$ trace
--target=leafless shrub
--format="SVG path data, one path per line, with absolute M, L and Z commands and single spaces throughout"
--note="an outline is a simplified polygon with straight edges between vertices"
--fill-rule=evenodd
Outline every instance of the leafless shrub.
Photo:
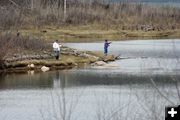
M 0 36 L 0 68 L 2 69 L 4 66 L 5 57 L 9 55 L 9 54 L 13 54 L 18 52 L 21 53 L 21 52 L 29 50 L 30 51 L 41 51 L 47 48 L 48 46 L 45 42 L 39 39 L 32 38 L 28 36 L 20 36 L 19 33 L 16 35 L 14 35 L 10 33 L 6 33 L 6 34 Z
M 7 34 L 0 36 L 0 69 L 4 69 L 5 66 L 4 61 L 5 63 L 5 58 L 10 52 L 11 50 L 11 52 L 14 51 L 15 52 L 13 49 L 13 47 L 12 40 L 13 42 L 12 37 L 9 32 L 8 34 L 7 32 Z
M 10 7 L 0 7 L 0 16 L 1 14 L 0 21 L 0 26 L 4 29 L 9 29 L 11 27 L 16 25 L 19 19 L 18 16 L 19 18 L 19 12 Z
M 13 44 L 19 48 L 26 50 L 42 50 L 46 48 L 46 44 L 44 43 L 45 42 L 39 39 L 31 38 L 28 36 L 26 37 L 21 37 L 14 40 Z

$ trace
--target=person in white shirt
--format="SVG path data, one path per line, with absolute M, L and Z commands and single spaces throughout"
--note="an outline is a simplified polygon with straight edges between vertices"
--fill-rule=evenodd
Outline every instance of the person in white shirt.
M 56 60 L 60 59 L 59 58 L 60 50 L 61 45 L 58 44 L 58 40 L 57 40 L 53 43 L 53 47 L 55 54 Z

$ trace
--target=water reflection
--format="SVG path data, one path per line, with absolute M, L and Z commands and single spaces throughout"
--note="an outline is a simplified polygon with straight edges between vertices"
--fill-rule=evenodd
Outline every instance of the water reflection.
M 116 85 L 116 86 L 123 85 L 135 84 L 142 85 L 150 84 L 150 78 L 154 79 L 158 85 L 168 85 L 173 83 L 172 78 L 177 78 L 175 79 L 180 80 L 180 75 L 164 75 L 166 74 L 160 75 L 149 75 L 143 75 L 124 74 L 116 72 L 109 73 L 109 70 L 98 70 L 84 69 L 81 69 L 77 70 L 71 70 L 57 71 L 53 71 L 46 73 L 36 73 L 32 75 L 26 74 L 13 74 L 1 75 L 0 84 L 0 89 L 37 89 L 42 88 L 40 89 L 49 88 L 68 88 L 75 87 L 94 86 L 105 85 L 109 86 Z
M 177 104 L 180 98 L 178 96 L 180 85 L 180 75 L 135 75 L 131 74 L 109 73 L 109 71 L 85 69 L 79 69 L 77 70 L 52 71 L 45 73 L 36 73 L 32 75 L 26 74 L 15 74 L 1 75 L 0 84 L 0 117 L 4 120 L 30 120 L 28 119 L 58 120 L 64 118 L 66 115 L 67 120 L 76 120 L 78 117 L 78 120 L 97 120 L 102 119 L 107 120 L 111 119 L 112 120 L 122 119 L 133 120 L 151 120 L 164 119 L 164 107 L 168 105 Z M 157 110 L 156 112 L 153 110 Z M 67 116 L 71 116 L 70 118 Z
M 42 74 L 36 74 L 32 75 L 28 74 L 9 74 L 1 75 L 0 78 L 0 89 L 19 89 L 23 88 L 25 89 L 36 88 L 40 89 L 38 88 L 44 88 L 53 86 L 53 82 L 52 77 L 45 73 L 40 73 Z

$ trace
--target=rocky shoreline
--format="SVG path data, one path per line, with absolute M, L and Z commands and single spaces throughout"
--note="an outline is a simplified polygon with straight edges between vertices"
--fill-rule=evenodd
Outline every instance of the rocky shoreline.
M 75 67 L 81 66 L 82 64 L 86 64 L 90 65 L 99 61 L 109 62 L 110 61 L 114 61 L 119 58 L 118 57 L 113 55 L 104 56 L 103 53 L 99 52 L 86 51 L 82 51 L 75 49 L 70 48 L 63 46 L 61 50 L 61 56 L 60 60 L 55 60 L 54 57 L 53 51 L 49 50 L 50 51 L 44 51 L 37 53 L 19 53 L 12 55 L 6 57 L 4 61 L 3 69 L 0 69 L 0 72 L 12 72 L 10 73 L 19 72 L 36 71 L 41 71 L 45 72 L 50 70 L 54 70 L 71 69 Z

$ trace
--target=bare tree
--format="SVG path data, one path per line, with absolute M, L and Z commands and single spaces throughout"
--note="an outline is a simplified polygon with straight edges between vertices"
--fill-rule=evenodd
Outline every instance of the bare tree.
M 66 18 L 67 10 L 66 11 L 67 7 L 67 0 L 64 0 L 64 22 L 66 22 Z
M 34 8 L 34 0 L 31 0 L 31 10 L 35 9 Z

